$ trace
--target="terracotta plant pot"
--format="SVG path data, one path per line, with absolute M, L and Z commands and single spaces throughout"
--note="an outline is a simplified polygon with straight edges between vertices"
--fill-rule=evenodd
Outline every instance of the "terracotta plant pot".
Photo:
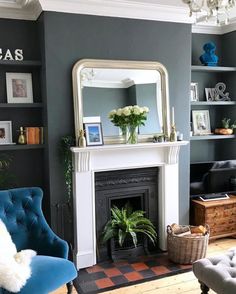
M 231 135 L 233 133 L 233 129 L 227 128 L 219 128 L 215 129 L 215 134 L 224 135 Z

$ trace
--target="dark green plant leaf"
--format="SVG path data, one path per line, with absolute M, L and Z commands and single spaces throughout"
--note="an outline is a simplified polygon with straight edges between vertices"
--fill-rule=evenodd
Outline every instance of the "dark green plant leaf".
M 150 220 L 144 217 L 145 212 L 140 210 L 132 212 L 132 208 L 126 206 L 120 209 L 115 206 L 111 210 L 111 220 L 107 222 L 106 226 L 104 227 L 103 236 L 103 242 L 105 242 L 112 238 L 117 237 L 121 248 L 123 244 L 126 237 L 129 235 L 132 237 L 133 244 L 137 247 L 137 233 L 145 234 L 154 244 L 157 238 L 157 234 L 154 226 Z
M 119 228 L 118 234 L 118 238 L 120 247 L 122 247 L 125 239 L 127 235 L 127 233 L 120 229 Z
M 68 136 L 63 136 L 61 139 L 59 148 L 60 150 L 60 154 L 62 162 L 64 174 L 65 181 L 67 192 L 67 201 L 70 202 L 72 195 L 72 174 L 73 170 L 72 159 L 72 153 L 70 149 L 73 146 L 75 146 L 75 138 L 70 135 L 66 135 Z

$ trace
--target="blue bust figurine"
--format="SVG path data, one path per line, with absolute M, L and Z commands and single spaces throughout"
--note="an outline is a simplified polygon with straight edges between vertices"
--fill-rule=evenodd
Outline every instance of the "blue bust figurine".
M 217 66 L 218 60 L 218 56 L 215 55 L 216 46 L 215 45 L 213 42 L 208 42 L 210 43 L 206 43 L 203 47 L 203 51 L 204 49 L 205 53 L 201 55 L 199 59 L 200 59 L 201 63 L 207 66 Z

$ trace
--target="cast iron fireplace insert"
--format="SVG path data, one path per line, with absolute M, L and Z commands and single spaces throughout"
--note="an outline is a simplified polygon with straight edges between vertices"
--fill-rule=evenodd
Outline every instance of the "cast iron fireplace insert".
M 158 167 L 147 168 L 143 168 L 122 170 L 115 171 L 99 172 L 95 173 L 95 202 L 96 224 L 97 252 L 97 261 L 100 262 L 111 258 L 111 253 L 109 243 L 105 244 L 102 244 L 101 239 L 102 232 L 105 225 L 111 216 L 111 207 L 116 206 L 119 208 L 124 207 L 127 202 L 132 206 L 133 210 L 142 210 L 146 212 L 145 217 L 149 218 L 157 229 L 158 219 L 158 181 L 159 171 Z M 158 244 L 154 249 L 152 243 L 148 242 L 148 250 L 152 251 L 158 248 Z

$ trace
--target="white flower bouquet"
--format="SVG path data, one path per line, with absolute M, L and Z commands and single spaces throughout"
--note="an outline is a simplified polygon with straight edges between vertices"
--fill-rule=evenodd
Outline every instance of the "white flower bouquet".
M 137 127 L 144 125 L 147 118 L 147 113 L 149 112 L 149 108 L 147 107 L 141 107 L 137 105 L 133 105 L 135 106 L 125 106 L 127 107 L 112 110 L 109 114 L 109 118 L 114 125 L 121 128 L 123 134 L 127 133 L 127 129 L 129 129 L 130 134 L 129 138 L 129 142 L 132 143 L 137 143 L 132 140 L 132 135 L 134 138 Z

